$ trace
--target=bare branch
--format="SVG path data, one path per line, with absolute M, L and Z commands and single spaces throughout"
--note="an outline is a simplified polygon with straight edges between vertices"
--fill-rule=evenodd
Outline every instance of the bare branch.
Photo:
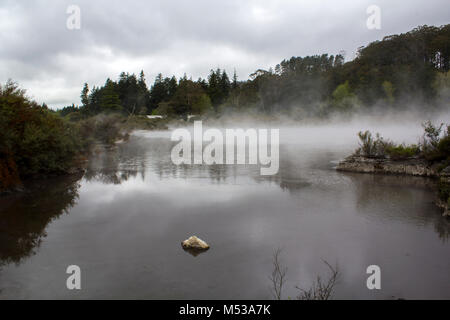
M 286 277 L 287 267 L 283 267 L 280 261 L 280 255 L 282 251 L 282 249 L 278 248 L 274 254 L 273 257 L 273 270 L 271 276 L 269 276 L 270 281 L 271 279 L 272 285 L 271 290 L 273 295 L 275 299 L 280 300 L 281 300 L 283 286 L 286 280 Z
M 333 292 L 335 286 L 338 280 L 339 276 L 339 270 L 337 265 L 334 267 L 330 265 L 327 261 L 323 260 L 323 261 L 327 266 L 330 270 L 330 276 L 325 283 L 323 282 L 321 277 L 317 275 L 317 278 L 310 288 L 306 290 L 297 286 L 295 287 L 302 292 L 297 297 L 297 299 L 302 300 L 327 300 L 331 299 Z

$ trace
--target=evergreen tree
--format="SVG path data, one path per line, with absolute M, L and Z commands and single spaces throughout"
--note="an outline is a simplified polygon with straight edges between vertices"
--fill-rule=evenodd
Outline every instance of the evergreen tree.
M 100 106 L 100 110 L 103 112 L 112 112 L 121 111 L 123 110 L 117 89 L 115 83 L 109 79 L 108 78 L 104 86 L 101 91 Z
M 175 93 L 177 89 L 178 84 L 176 79 L 175 76 L 172 76 L 171 78 L 166 81 L 167 93 L 167 98 L 169 99 L 174 96 Z
M 148 111 L 151 111 L 157 108 L 160 103 L 167 100 L 168 96 L 168 89 L 166 85 L 163 80 L 162 73 L 158 74 L 152 87 L 151 86 L 150 95 L 150 110 Z
M 238 86 L 236 70 L 234 70 L 233 78 L 232 83 L 232 89 L 236 89 Z
M 83 107 L 87 108 L 89 104 L 89 88 L 87 83 L 85 83 L 83 88 L 81 92 L 81 96 L 80 96 Z
M 226 100 L 229 95 L 229 93 L 231 86 L 228 76 L 225 70 L 224 70 L 220 78 L 220 83 L 219 83 L 221 94 L 221 103 L 222 103 Z

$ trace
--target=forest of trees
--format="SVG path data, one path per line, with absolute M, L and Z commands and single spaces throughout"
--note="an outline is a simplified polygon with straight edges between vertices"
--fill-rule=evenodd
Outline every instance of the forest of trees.
M 246 81 L 238 81 L 235 71 L 231 77 L 222 69 L 211 70 L 207 79 L 192 80 L 185 75 L 181 78 L 157 76 L 152 86 L 148 88 L 143 70 L 139 75 L 121 73 L 118 80 L 107 79 L 103 87 L 90 87 L 86 83 L 81 92 L 81 106 L 74 105 L 55 111 L 32 100 L 12 80 L 0 86 L 0 192 L 18 185 L 23 180 L 33 176 L 68 172 L 80 156 L 88 152 L 95 143 L 112 144 L 118 139 L 126 139 L 127 132 L 136 128 L 147 129 L 163 128 L 170 119 L 185 118 L 190 114 L 201 115 L 207 117 L 219 117 L 229 112 L 240 114 L 247 112 L 267 114 L 285 114 L 295 119 L 310 117 L 323 117 L 340 112 L 368 111 L 372 108 L 398 110 L 416 105 L 423 109 L 447 108 L 450 101 L 450 25 L 439 27 L 422 26 L 404 34 L 386 37 L 359 49 L 356 59 L 345 63 L 343 55 L 296 57 L 284 60 L 269 70 L 256 70 Z M 148 114 L 168 115 L 168 119 L 155 121 L 139 116 Z
M 122 72 L 117 81 L 107 79 L 104 86 L 89 88 L 87 82 L 81 92 L 82 105 L 78 107 L 73 105 L 60 110 L 62 115 L 77 119 L 105 112 L 117 112 L 125 114 L 159 114 L 174 117 L 184 117 L 188 114 L 209 114 L 215 116 L 228 112 L 252 110 L 269 114 L 274 113 L 284 113 L 300 117 L 315 116 L 324 116 L 336 112 L 350 112 L 359 108 L 367 109 L 378 107 L 399 109 L 410 104 L 421 105 L 425 108 L 436 107 L 448 102 L 450 97 L 450 24 L 440 27 L 422 26 L 404 34 L 389 36 L 358 49 L 357 57 L 353 60 L 345 63 L 343 55 L 319 55 L 303 57 L 294 57 L 283 61 L 268 70 L 257 69 L 246 81 L 238 81 L 235 71 L 231 78 L 225 70 L 211 70 L 207 79 L 191 80 L 185 75 L 181 78 L 157 76 L 152 86 L 148 89 L 143 70 L 139 76 Z

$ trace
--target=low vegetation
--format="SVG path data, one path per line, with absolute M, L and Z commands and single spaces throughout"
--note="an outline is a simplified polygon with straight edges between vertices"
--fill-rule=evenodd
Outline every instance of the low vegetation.
M 361 132 L 357 133 L 360 140 L 360 147 L 355 151 L 355 155 L 359 155 L 370 158 L 383 158 L 395 160 L 402 160 L 414 158 L 422 158 L 432 162 L 438 162 L 443 161 L 445 166 L 450 164 L 450 125 L 447 125 L 444 133 L 443 130 L 444 124 L 437 126 L 433 125 L 429 120 L 423 124 L 425 132 L 421 141 L 417 144 L 405 145 L 407 144 L 397 144 L 389 140 L 386 140 L 377 133 L 374 137 L 370 131 Z
M 298 300 L 328 300 L 332 299 L 335 287 L 340 277 L 340 273 L 337 265 L 334 267 L 324 260 L 324 262 L 330 271 L 330 275 L 324 280 L 319 274 L 310 287 L 306 289 L 296 286 L 295 288 L 300 291 L 299 295 L 295 298 Z M 283 289 L 286 282 L 287 268 L 281 263 L 281 249 L 277 249 L 273 255 L 273 261 L 272 259 L 273 269 L 271 274 L 269 277 L 271 284 L 271 292 L 274 299 L 278 300 L 282 300 Z
M 25 96 L 25 92 L 12 82 L 8 82 L 5 86 L 0 86 L 0 125 L 1 129 L 0 134 L 0 191 L 5 190 L 20 183 L 22 179 L 35 175 L 64 172 L 70 168 L 75 157 L 83 148 L 79 133 L 76 127 L 49 110 L 45 105 L 39 105 Z
M 78 165 L 81 160 L 88 154 L 91 147 L 94 143 L 112 144 L 119 139 L 127 139 L 129 130 L 136 129 L 150 129 L 165 128 L 163 120 L 156 122 L 146 118 L 132 115 L 126 116 L 119 113 L 104 113 L 91 116 L 80 116 L 75 113 L 62 114 L 51 110 L 44 104 L 40 105 L 28 98 L 15 82 L 9 81 L 4 85 L 0 85 L 0 144 L 0 192 L 7 191 L 20 185 L 23 180 L 33 177 L 66 173 Z
M 337 265 L 333 267 L 326 261 L 324 261 L 330 272 L 329 277 L 324 280 L 319 274 L 309 289 L 304 289 L 297 286 L 296 288 L 301 292 L 297 297 L 298 300 L 327 300 L 331 299 L 333 294 L 334 288 L 339 278 L 340 273 Z
M 143 130 L 167 130 L 170 119 L 166 118 L 160 119 L 150 119 L 145 116 L 141 115 L 135 116 L 128 116 L 123 123 L 122 128 L 128 131 L 136 129 Z
M 444 161 L 448 166 L 450 163 L 450 125 L 446 125 L 445 132 L 443 129 L 444 125 L 442 124 L 439 126 L 433 126 L 430 121 L 424 124 L 425 133 L 423 141 L 421 145 L 423 155 L 427 160 L 435 162 L 438 161 Z
M 281 249 L 277 249 L 274 254 L 272 264 L 273 262 L 273 271 L 269 277 L 271 284 L 271 291 L 274 299 L 281 300 L 282 296 L 283 287 L 286 281 L 287 267 L 283 266 L 280 260 L 280 255 L 282 251 Z
M 450 207 L 450 182 L 448 176 L 448 168 L 450 165 L 450 125 L 433 125 L 429 120 L 423 124 L 424 132 L 422 139 L 416 144 L 407 145 L 403 144 L 396 144 L 391 141 L 383 139 L 378 133 L 374 136 L 368 131 L 357 133 L 360 140 L 360 147 L 356 150 L 354 155 L 368 158 L 389 159 L 395 161 L 401 160 L 416 159 L 426 161 L 431 165 L 435 166 L 440 176 L 437 187 L 439 200 L 438 203 L 447 212 Z
M 447 204 L 450 208 L 450 184 L 449 182 L 442 179 L 441 179 L 438 184 L 439 199 L 447 203 Z

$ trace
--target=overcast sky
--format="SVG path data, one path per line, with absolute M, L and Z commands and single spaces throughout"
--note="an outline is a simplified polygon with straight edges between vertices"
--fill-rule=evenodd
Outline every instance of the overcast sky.
M 337 54 L 343 49 L 346 53 L 346 60 L 352 60 L 357 48 L 387 35 L 405 32 L 419 25 L 442 25 L 450 22 L 449 0 L 367 1 L 337 0 L 225 0 L 221 1 L 207 0 L 149 1 L 51 0 L 0 0 L 0 83 L 10 78 L 26 88 L 29 96 L 54 108 L 81 102 L 79 96 L 84 81 L 91 85 L 103 85 L 107 78 L 116 79 L 121 71 L 138 73 L 143 68 L 149 87 L 157 74 L 181 76 L 185 73 L 193 78 L 206 77 L 212 67 L 226 69 L 231 76 L 235 68 L 240 80 L 247 79 L 249 74 L 259 68 L 268 69 L 286 58 L 324 53 Z M 366 22 L 369 16 L 366 11 L 370 5 L 378 5 L 381 10 L 381 30 L 367 29 Z M 81 29 L 69 30 L 66 22 L 70 15 L 66 13 L 68 5 L 78 5 L 81 11 Z

